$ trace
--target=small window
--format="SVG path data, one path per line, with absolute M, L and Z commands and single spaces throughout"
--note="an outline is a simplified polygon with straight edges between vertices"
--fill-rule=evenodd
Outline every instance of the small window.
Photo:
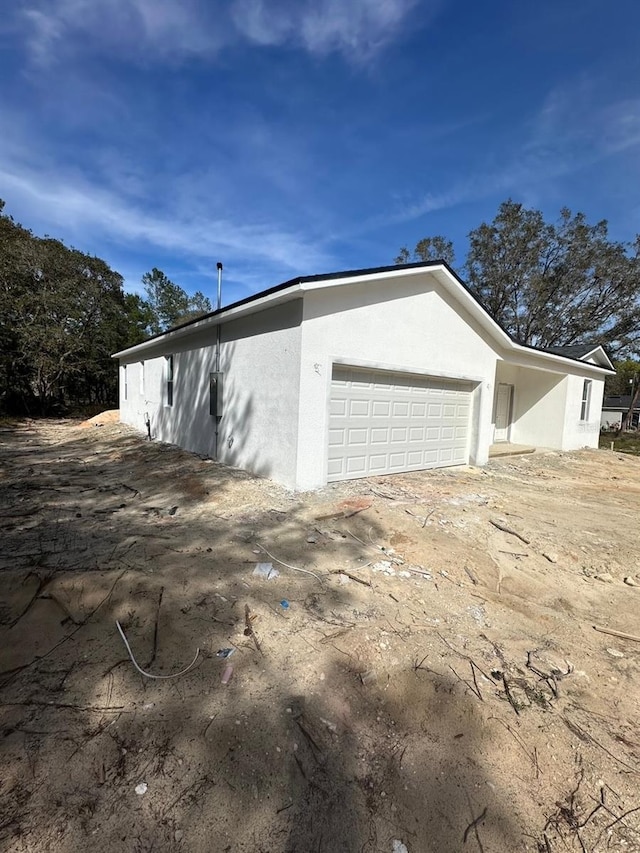
M 144 396 L 145 390 L 145 362 L 141 360 L 140 365 L 140 394 Z
M 123 365 L 123 399 L 126 401 L 128 398 L 128 388 L 127 369 L 127 365 Z
M 166 401 L 168 406 L 173 406 L 173 394 L 174 372 L 174 355 L 166 356 Z
M 586 380 L 585 378 L 583 385 L 580 420 L 583 421 L 588 421 L 589 417 L 591 390 L 592 380 Z

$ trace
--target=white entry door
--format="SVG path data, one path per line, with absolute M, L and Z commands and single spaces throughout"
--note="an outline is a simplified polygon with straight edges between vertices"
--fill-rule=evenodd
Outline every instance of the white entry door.
M 495 420 L 494 442 L 505 442 L 509 440 L 509 433 L 511 422 L 511 415 L 513 388 L 511 384 L 500 383 L 497 388 Z
M 328 481 L 334 481 L 374 475 L 464 464 L 468 463 L 473 387 L 471 383 L 405 373 L 377 371 L 336 365 L 333 370 L 330 407 L 328 461 Z

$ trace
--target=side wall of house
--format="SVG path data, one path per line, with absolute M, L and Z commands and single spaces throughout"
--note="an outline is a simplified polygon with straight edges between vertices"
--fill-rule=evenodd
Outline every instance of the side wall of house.
M 208 387 L 208 374 L 215 369 L 215 327 L 200 331 L 171 343 L 161 339 L 135 361 L 120 363 L 120 416 L 122 421 L 146 432 L 146 422 L 148 418 L 152 438 L 179 445 L 187 450 L 209 456 L 215 453 L 215 434 L 209 414 Z M 168 356 L 173 356 L 173 405 L 169 405 L 167 384 Z M 125 366 L 127 374 L 127 398 L 125 401 L 122 377 Z
M 298 488 L 314 488 L 325 484 L 327 476 L 328 420 L 332 367 L 334 363 L 468 380 L 475 384 L 470 440 L 470 461 L 477 464 L 486 462 L 492 435 L 490 426 L 496 353 L 486 334 L 429 273 L 422 276 L 350 284 L 349 288 L 327 288 L 306 293 L 302 337 L 300 416 L 298 427 Z
M 300 382 L 300 361 L 302 302 L 300 298 L 223 325 L 222 332 L 221 368 L 224 374 L 224 413 L 219 425 L 219 461 L 268 477 L 292 488 L 296 482 L 297 437 Z
M 599 443 L 600 423 L 604 389 L 604 380 L 585 376 L 568 375 L 567 405 L 566 403 L 562 446 L 562 450 L 572 450 L 588 447 L 597 448 Z M 587 420 L 581 421 L 581 412 L 585 378 L 591 382 L 590 396 Z
M 174 341 L 159 339 L 157 344 L 145 352 L 143 369 L 141 359 L 120 363 L 120 409 L 122 421 L 146 432 L 146 414 L 151 424 L 152 438 L 179 445 L 185 449 L 266 476 L 290 486 L 295 484 L 299 382 L 301 300 L 297 300 L 221 325 L 220 368 L 223 374 L 223 411 L 218 423 L 210 413 L 210 373 L 216 371 L 216 327 L 212 326 Z M 173 406 L 167 403 L 167 358 L 173 354 Z M 142 390 L 140 374 L 144 369 L 144 385 Z M 127 375 L 125 400 L 124 368 Z

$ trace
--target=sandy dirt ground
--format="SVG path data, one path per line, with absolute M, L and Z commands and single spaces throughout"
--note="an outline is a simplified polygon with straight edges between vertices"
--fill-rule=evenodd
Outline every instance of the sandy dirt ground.
M 537 454 L 494 460 L 486 469 L 452 469 L 339 483 L 312 494 L 299 494 L 144 437 L 108 419 L 102 426 L 66 421 L 26 422 L 0 428 L 1 553 L 0 652 L 0 850 L 13 852 L 192 851 L 196 853 L 394 853 L 640 851 L 640 643 L 596 631 L 593 625 L 640 636 L 640 460 L 607 451 Z M 160 677 L 181 672 L 198 655 L 194 668 L 175 678 L 147 678 L 137 673 L 115 624 L 118 619 L 140 668 Z M 254 575 L 257 563 L 270 563 L 280 574 Z

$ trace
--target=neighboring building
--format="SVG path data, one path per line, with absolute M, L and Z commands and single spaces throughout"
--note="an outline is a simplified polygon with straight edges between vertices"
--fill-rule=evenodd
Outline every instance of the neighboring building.
M 630 408 L 632 400 L 631 395 L 616 396 L 606 397 L 603 403 L 601 415 L 601 428 L 607 430 L 618 430 L 621 426 L 623 420 Z M 637 430 L 640 416 L 640 406 L 636 406 L 632 413 L 631 420 L 629 424 L 629 428 Z
M 602 347 L 587 347 L 584 354 L 542 351 L 516 343 L 489 315 L 446 263 L 435 262 L 352 271 L 294 279 L 115 354 L 120 361 L 120 409 L 122 421 L 145 431 L 147 421 L 153 437 L 270 478 L 297 489 L 312 489 L 336 480 L 462 464 L 485 464 L 493 441 L 567 450 L 598 445 L 604 378 L 613 368 Z

